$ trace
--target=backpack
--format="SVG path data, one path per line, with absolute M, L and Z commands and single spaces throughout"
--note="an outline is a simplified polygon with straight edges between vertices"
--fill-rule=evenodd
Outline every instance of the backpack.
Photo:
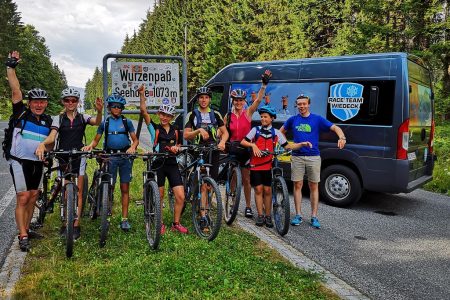
M 21 135 L 23 131 L 29 115 L 31 110 L 27 109 L 20 114 L 18 118 L 15 118 L 14 115 L 15 114 L 11 115 L 9 120 L 8 125 L 9 126 L 4 129 L 4 139 L 2 143 L 3 155 L 4 156 L 6 160 L 8 160 L 12 158 L 14 159 L 10 153 L 12 145 L 13 134 L 14 130 L 18 123 L 24 121 L 24 123 L 20 131 Z
M 87 125 L 87 124 L 84 119 L 83 115 L 79 113 L 77 113 L 77 117 L 79 116 L 81 119 L 81 123 L 83 127 L 84 131 L 83 135 L 84 137 L 84 143 L 86 146 L 86 138 L 85 129 Z M 62 120 L 65 114 L 67 116 L 66 112 L 65 112 L 59 115 L 59 127 L 57 128 L 60 128 L 62 123 Z M 60 136 L 58 134 L 58 138 L 57 140 L 55 149 L 58 149 L 59 145 Z
M 196 123 L 195 127 L 197 128 L 201 128 L 202 120 L 200 111 L 198 109 L 194 109 L 194 113 L 196 118 Z M 217 126 L 217 124 L 214 111 L 213 109 L 210 109 L 209 114 L 210 119 L 211 123 L 212 126 Z M 213 127 L 211 131 L 213 139 L 216 140 L 217 129 L 213 129 L 215 128 Z M 200 136 L 198 136 L 198 141 L 200 140 Z
M 115 131 L 113 132 L 109 132 L 109 120 L 111 116 L 108 116 L 105 121 L 105 128 L 104 132 L 105 132 L 104 144 L 104 148 L 108 147 L 107 146 L 107 144 L 108 136 L 112 134 L 112 135 L 121 134 L 126 134 L 128 137 L 129 132 L 129 128 L 128 125 L 127 120 L 122 114 L 121 116 L 122 120 L 125 130 L 124 132 L 119 132 Z
M 273 148 L 275 149 L 276 140 L 275 142 L 276 137 L 275 130 L 272 125 L 271 129 L 271 135 L 273 143 Z M 259 137 L 261 133 L 261 128 L 262 128 L 261 126 L 257 126 L 256 129 L 256 131 L 254 139 L 256 141 Z

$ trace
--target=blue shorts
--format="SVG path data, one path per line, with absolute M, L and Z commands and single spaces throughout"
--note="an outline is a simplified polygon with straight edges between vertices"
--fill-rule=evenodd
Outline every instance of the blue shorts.
M 115 184 L 117 176 L 117 170 L 119 173 L 120 179 L 120 183 L 130 183 L 132 178 L 132 160 L 129 159 L 124 157 L 111 157 L 109 161 L 109 168 L 112 175 L 113 180 L 113 184 Z

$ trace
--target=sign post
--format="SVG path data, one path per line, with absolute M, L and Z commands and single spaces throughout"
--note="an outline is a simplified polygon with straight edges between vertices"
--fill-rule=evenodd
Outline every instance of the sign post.
M 118 59 L 147 60 L 158 61 L 153 63 L 135 61 L 131 62 L 116 61 L 112 61 L 111 66 L 112 92 L 117 92 L 127 99 L 127 103 L 139 105 L 139 96 L 137 90 L 143 83 L 146 87 L 147 106 L 151 106 L 156 107 L 162 104 L 171 104 L 175 106 L 180 106 L 180 92 L 179 63 L 181 63 L 182 87 L 182 109 L 176 109 L 176 113 L 183 113 L 183 124 L 185 124 L 187 112 L 187 66 L 186 61 L 183 57 L 179 56 L 145 55 L 135 54 L 106 54 L 103 58 L 103 99 L 108 98 L 108 59 Z M 136 133 L 139 138 L 143 120 L 140 117 Z M 122 114 L 139 114 L 140 110 L 124 110 Z M 107 105 L 104 105 L 104 118 L 107 118 Z M 158 109 L 149 109 L 148 113 L 156 113 Z

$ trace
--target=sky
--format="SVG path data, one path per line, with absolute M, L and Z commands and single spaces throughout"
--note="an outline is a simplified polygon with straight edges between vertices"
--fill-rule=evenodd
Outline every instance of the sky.
M 51 55 L 51 60 L 64 70 L 69 86 L 84 88 L 87 80 L 92 77 L 96 66 L 101 68 L 103 56 L 108 53 L 116 53 L 120 50 L 127 33 L 132 36 L 134 30 L 138 30 L 140 24 L 146 17 L 148 9 L 153 6 L 153 0 L 68 0 L 64 1 L 58 0 L 15 0 L 24 23 L 33 25 L 45 39 Z

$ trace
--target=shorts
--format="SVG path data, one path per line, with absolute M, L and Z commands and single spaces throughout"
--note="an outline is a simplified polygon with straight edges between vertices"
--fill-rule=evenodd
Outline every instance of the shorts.
M 271 170 L 250 170 L 250 183 L 252 187 L 255 187 L 260 185 L 267 186 L 271 186 L 272 180 L 272 175 Z
M 72 160 L 72 173 L 79 174 L 77 175 L 82 176 L 85 174 L 86 166 L 86 157 L 82 157 L 76 158 Z M 59 160 L 59 174 L 63 171 L 67 171 L 68 173 L 68 163 L 68 159 L 64 158 Z
M 306 173 L 308 181 L 315 183 L 321 182 L 320 181 L 321 160 L 320 156 L 291 156 L 291 180 L 295 182 L 296 181 L 303 181 L 305 173 Z
M 10 171 L 16 191 L 16 193 L 34 190 L 38 190 L 42 178 L 43 170 L 43 164 L 41 161 L 23 160 L 19 161 L 11 159 L 9 161 L 10 167 Z
M 132 169 L 133 161 L 125 157 L 111 157 L 108 163 L 109 163 L 109 169 L 113 179 L 113 185 L 115 184 L 117 176 L 117 172 L 119 172 L 120 179 L 120 183 L 130 183 L 132 178 Z
M 167 178 L 169 182 L 169 186 L 172 188 L 174 187 L 183 185 L 183 183 L 179 169 L 177 164 L 166 164 L 156 170 L 158 187 L 164 187 L 166 178 Z

